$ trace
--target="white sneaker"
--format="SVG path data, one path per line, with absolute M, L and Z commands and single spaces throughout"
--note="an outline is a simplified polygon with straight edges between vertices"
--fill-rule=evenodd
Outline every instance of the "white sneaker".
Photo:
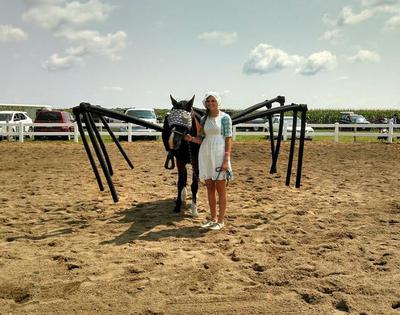
M 192 217 L 196 217 L 198 216 L 197 205 L 195 203 L 191 203 L 191 207 Z
M 220 230 L 224 227 L 224 223 L 221 223 L 217 222 L 215 223 L 211 226 L 208 228 L 211 230 Z
M 209 228 L 218 222 L 208 220 L 206 221 L 201 224 L 201 228 Z

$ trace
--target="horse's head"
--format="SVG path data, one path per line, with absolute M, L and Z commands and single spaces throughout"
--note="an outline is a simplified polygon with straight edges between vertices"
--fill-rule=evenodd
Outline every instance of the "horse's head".
M 168 124 L 170 128 L 170 135 L 168 141 L 169 148 L 172 150 L 178 150 L 180 147 L 183 140 L 184 135 L 188 134 L 192 126 L 192 108 L 194 100 L 194 96 L 188 101 L 184 100 L 177 102 L 170 94 L 171 101 L 173 106 L 168 117 Z

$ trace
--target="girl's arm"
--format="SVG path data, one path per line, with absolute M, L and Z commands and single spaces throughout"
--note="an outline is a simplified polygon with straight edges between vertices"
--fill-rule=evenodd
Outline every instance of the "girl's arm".
M 232 146 L 232 137 L 225 137 L 225 147 L 224 158 L 222 168 L 223 170 L 227 170 L 229 165 L 230 158 Z

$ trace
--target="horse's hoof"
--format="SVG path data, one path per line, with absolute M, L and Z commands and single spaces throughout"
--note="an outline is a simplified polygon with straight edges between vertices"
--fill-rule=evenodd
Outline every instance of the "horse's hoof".
M 180 213 L 180 208 L 174 208 L 173 212 L 176 213 Z
M 192 203 L 191 206 L 192 217 L 196 217 L 198 216 L 197 205 L 194 203 Z

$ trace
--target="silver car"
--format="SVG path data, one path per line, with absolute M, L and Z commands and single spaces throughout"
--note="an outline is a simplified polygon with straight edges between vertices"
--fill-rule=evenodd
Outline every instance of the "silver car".
M 291 140 L 292 130 L 293 120 L 293 116 L 284 116 L 284 129 L 286 125 L 286 128 L 287 138 Z M 274 134 L 274 138 L 276 138 L 278 133 L 279 127 L 280 117 L 279 115 L 275 115 L 272 119 Z M 305 137 L 305 139 L 310 140 L 312 140 L 314 136 L 314 129 L 306 124 Z M 300 137 L 301 124 L 301 120 L 298 116 L 297 118 L 296 127 L 296 138 Z M 267 135 L 267 138 L 269 138 L 269 135 Z

